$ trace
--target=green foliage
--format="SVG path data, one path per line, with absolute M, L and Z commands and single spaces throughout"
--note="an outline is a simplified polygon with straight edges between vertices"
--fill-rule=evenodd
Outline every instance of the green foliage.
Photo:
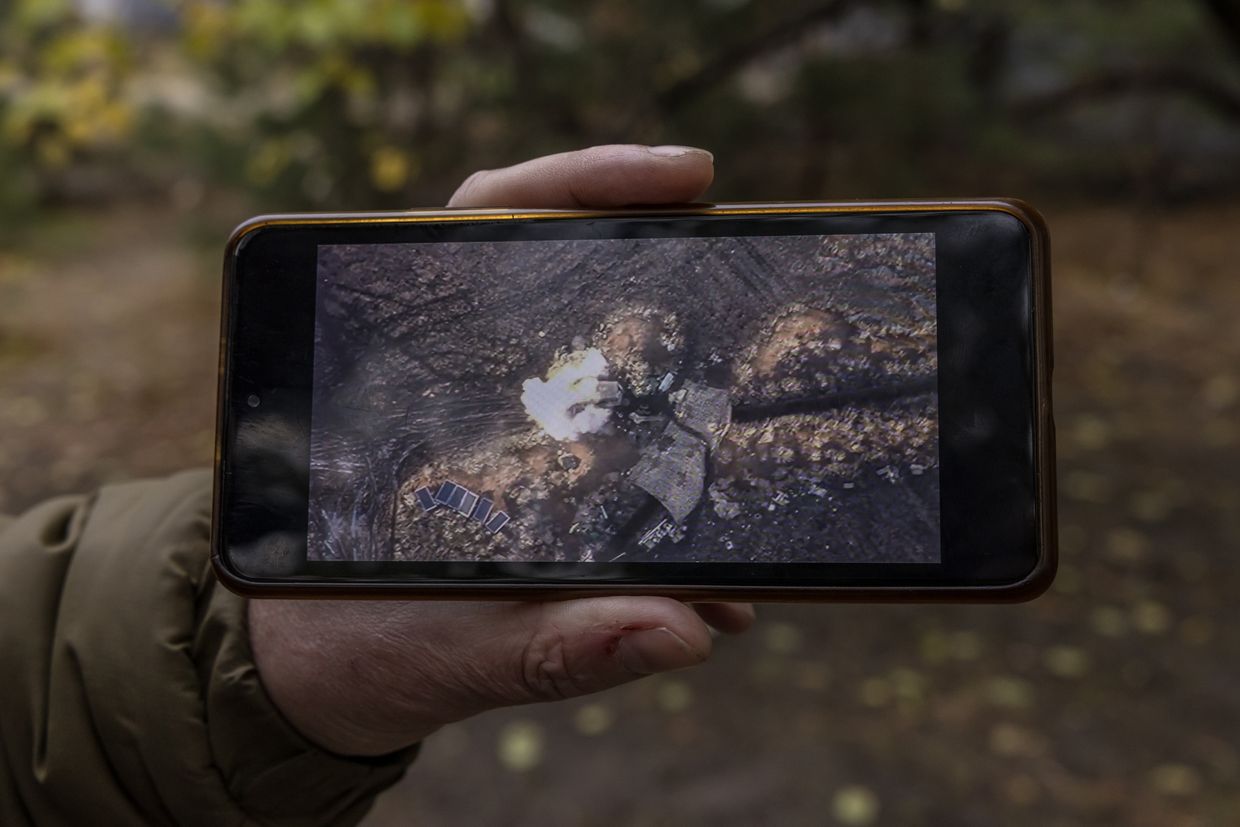
M 135 107 L 119 91 L 132 69 L 128 42 L 120 33 L 107 27 L 80 25 L 66 0 L 18 0 L 0 12 L 0 167 L 9 185 L 2 203 L 12 209 L 30 202 L 76 162 L 91 154 L 120 147 L 131 133 Z
M 169 0 L 167 24 L 106 23 L 82 18 L 70 0 L 14 0 L 0 8 L 0 167 L 7 183 L 0 210 L 77 194 L 86 181 L 155 189 L 189 177 L 250 192 L 280 207 L 391 207 L 441 200 L 467 171 L 588 143 L 613 141 L 697 143 L 711 147 L 729 172 L 721 196 L 786 197 L 881 193 L 897 195 L 1059 181 L 1066 187 L 1125 179 L 1142 158 L 1200 152 L 1183 140 L 1152 151 L 1134 98 L 1161 119 L 1199 120 L 1222 137 L 1211 145 L 1235 145 L 1237 60 L 1203 3 L 1022 0 L 878 0 L 844 3 L 827 0 L 595 0 L 217 0 Z M 1135 82 L 1111 78 L 1089 86 L 1098 72 L 1133 73 Z M 1166 98 L 1197 101 L 1198 111 L 1156 103 Z
M 207 79 L 206 91 L 239 117 L 240 123 L 218 124 L 212 134 L 223 143 L 222 155 L 234 150 L 229 167 L 242 185 L 305 204 L 356 203 L 367 199 L 389 204 L 418 180 L 421 164 L 415 144 L 418 109 L 425 107 L 434 78 L 425 71 L 433 53 L 458 46 L 474 23 L 463 5 L 451 0 L 319 0 L 291 5 L 273 0 L 241 0 L 227 7 L 208 0 L 189 0 L 182 4 L 185 52 L 194 70 Z

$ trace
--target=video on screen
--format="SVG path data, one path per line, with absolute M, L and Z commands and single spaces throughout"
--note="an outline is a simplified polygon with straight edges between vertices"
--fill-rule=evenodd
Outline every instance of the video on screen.
M 314 561 L 936 563 L 940 560 L 935 241 L 932 233 L 327 245 L 318 247 L 308 557 Z

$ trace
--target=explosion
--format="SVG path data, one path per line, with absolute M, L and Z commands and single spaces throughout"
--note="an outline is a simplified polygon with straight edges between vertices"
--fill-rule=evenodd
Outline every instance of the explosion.
M 608 364 L 600 349 L 591 348 L 570 353 L 552 365 L 544 381 L 536 377 L 524 380 L 521 400 L 529 416 L 552 438 L 563 441 L 573 440 L 583 435 L 601 430 L 611 412 L 599 404 L 602 400 L 599 384 L 608 371 Z

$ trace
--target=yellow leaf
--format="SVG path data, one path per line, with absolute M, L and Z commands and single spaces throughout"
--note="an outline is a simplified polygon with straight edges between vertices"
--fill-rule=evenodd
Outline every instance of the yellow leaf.
M 615 718 L 613 711 L 608 706 L 598 703 L 592 703 L 580 708 L 574 717 L 574 725 L 579 733 L 589 736 L 599 735 L 611 727 Z
M 500 734 L 497 750 L 500 761 L 508 769 L 515 772 L 526 772 L 537 766 L 542 760 L 544 744 L 544 738 L 541 726 L 531 721 L 519 720 L 506 725 Z
M 835 793 L 832 803 L 833 815 L 839 823 L 856 826 L 873 824 L 876 820 L 880 809 L 879 800 L 871 790 L 863 786 L 855 785 L 841 788 Z
M 376 188 L 382 191 L 395 191 L 404 186 L 411 176 L 412 168 L 412 161 L 408 154 L 401 150 L 394 147 L 387 146 L 379 148 L 372 153 L 370 170 L 372 182 Z

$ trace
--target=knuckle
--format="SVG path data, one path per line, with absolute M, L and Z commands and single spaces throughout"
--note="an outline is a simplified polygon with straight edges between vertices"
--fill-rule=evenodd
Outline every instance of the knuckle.
M 563 638 L 557 631 L 537 633 L 529 642 L 522 656 L 522 682 L 526 691 L 532 699 L 540 701 L 561 700 L 578 696 L 590 691 L 581 677 L 575 672 L 567 655 L 567 647 Z

